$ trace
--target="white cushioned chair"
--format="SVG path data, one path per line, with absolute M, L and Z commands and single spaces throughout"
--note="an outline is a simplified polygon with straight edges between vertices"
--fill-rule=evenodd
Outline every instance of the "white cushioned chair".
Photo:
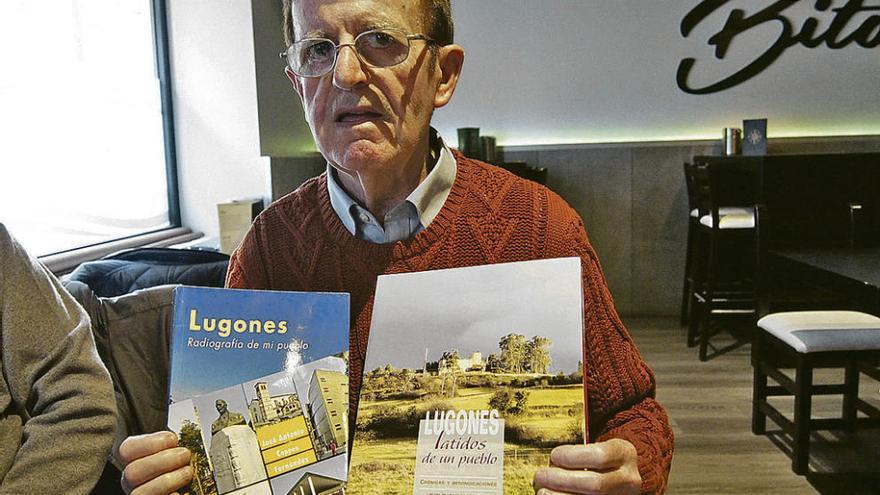
M 806 474 L 808 470 L 810 432 L 818 430 L 870 428 L 880 426 L 880 410 L 858 397 L 860 373 L 880 381 L 880 317 L 853 311 L 797 311 L 770 314 L 760 319 L 752 347 L 753 383 L 753 410 L 752 429 L 755 434 L 764 434 L 766 430 L 766 419 L 769 418 L 792 437 L 792 468 L 796 474 Z M 812 395 L 843 395 L 842 417 L 829 419 L 811 419 Z M 813 385 L 813 369 L 833 367 L 845 369 L 844 384 Z M 767 401 L 768 396 L 794 396 L 793 419 L 789 419 Z M 793 380 L 781 372 L 780 368 L 795 368 Z M 768 386 L 768 377 L 780 385 Z M 859 417 L 859 411 L 867 417 Z
M 755 227 L 755 212 L 753 207 L 719 207 L 719 229 L 750 229 Z M 699 223 L 709 228 L 713 228 L 713 217 L 710 213 L 699 217 Z

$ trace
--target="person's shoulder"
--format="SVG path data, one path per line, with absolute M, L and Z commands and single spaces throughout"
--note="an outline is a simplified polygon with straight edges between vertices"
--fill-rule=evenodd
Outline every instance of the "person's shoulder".
M 580 215 L 566 200 L 546 186 L 518 176 L 499 167 L 457 155 L 459 165 L 464 167 L 472 188 L 482 191 L 486 204 L 495 205 L 495 214 L 505 217 L 517 217 L 533 227 L 547 250 L 546 254 L 551 257 L 568 256 L 577 248 L 589 245 L 584 223 Z
M 13 266 L 22 266 L 28 259 L 28 255 L 20 245 L 13 235 L 9 231 L 4 224 L 0 223 L 0 272 L 7 272 L 11 270 Z
M 6 227 L 0 222 L 0 281 L 6 277 L 5 273 L 8 271 L 9 257 L 13 250 L 13 239 L 6 229 Z
M 509 195 L 533 194 L 540 191 L 540 185 L 522 178 L 498 166 L 474 159 L 466 157 L 455 150 L 454 154 L 457 166 L 463 171 L 459 176 L 465 181 L 469 190 L 486 196 L 496 198 Z
M 271 228 L 275 226 L 285 225 L 289 228 L 311 217 L 320 218 L 320 211 L 324 194 L 321 190 L 326 189 L 326 181 L 325 172 L 320 175 L 309 179 L 293 191 L 274 201 L 262 212 L 255 219 L 253 227 L 257 229 Z
M 9 249 L 12 245 L 14 241 L 11 235 L 5 226 L 1 221 L 0 224 L 0 248 L 4 252 Z
M 293 211 L 300 211 L 304 209 L 318 208 L 321 201 L 321 192 L 322 188 L 326 188 L 326 173 L 323 173 L 318 176 L 308 179 L 297 188 L 271 203 L 261 214 L 270 216 L 274 215 L 287 214 Z
M 546 186 L 525 178 L 516 175 L 498 166 L 465 157 L 456 151 L 455 156 L 458 165 L 466 169 L 466 174 L 473 185 L 487 196 L 497 198 L 505 197 L 505 204 L 520 207 L 526 207 L 533 206 L 536 213 L 564 220 L 579 218 L 574 209 L 558 194 Z

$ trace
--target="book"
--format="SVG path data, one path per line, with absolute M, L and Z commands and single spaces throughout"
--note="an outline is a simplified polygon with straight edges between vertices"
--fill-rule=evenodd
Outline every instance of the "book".
M 768 120 L 766 119 L 751 119 L 743 121 L 743 143 L 742 147 L 744 155 L 766 155 L 768 150 L 767 133 L 767 126 Z
M 362 494 L 411 493 L 420 495 L 454 493 L 483 494 L 535 493 L 531 482 L 538 467 L 549 465 L 549 453 L 556 445 L 582 443 L 586 440 L 586 390 L 584 385 L 583 300 L 580 258 L 563 258 L 381 276 L 378 280 L 350 463 L 348 492 Z
M 342 493 L 342 485 L 347 478 L 349 305 L 349 294 L 264 291 L 208 288 L 183 286 L 175 289 L 172 328 L 168 428 L 179 435 L 181 445 L 190 449 L 194 481 L 181 492 L 201 495 L 326 494 Z

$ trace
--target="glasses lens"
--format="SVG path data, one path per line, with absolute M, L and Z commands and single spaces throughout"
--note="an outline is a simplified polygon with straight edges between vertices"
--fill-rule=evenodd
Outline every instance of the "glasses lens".
M 355 39 L 355 47 L 365 62 L 376 67 L 386 67 L 396 65 L 400 63 L 407 58 L 409 51 L 409 41 L 404 33 L 391 30 L 375 30 L 362 33 Z
M 288 62 L 292 70 L 297 74 L 303 76 L 310 76 L 321 75 L 329 71 L 334 64 L 336 52 L 336 47 L 332 41 L 325 39 L 305 39 L 292 44 L 288 50 Z

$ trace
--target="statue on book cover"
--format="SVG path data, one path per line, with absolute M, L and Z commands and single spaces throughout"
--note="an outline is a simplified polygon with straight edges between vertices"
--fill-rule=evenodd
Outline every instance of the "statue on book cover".
M 246 421 L 243 415 L 239 413 L 229 411 L 227 404 L 223 399 L 218 399 L 216 402 L 216 407 L 219 414 L 219 418 L 212 423 L 211 428 L 212 436 L 227 427 L 237 425 L 246 425 Z

